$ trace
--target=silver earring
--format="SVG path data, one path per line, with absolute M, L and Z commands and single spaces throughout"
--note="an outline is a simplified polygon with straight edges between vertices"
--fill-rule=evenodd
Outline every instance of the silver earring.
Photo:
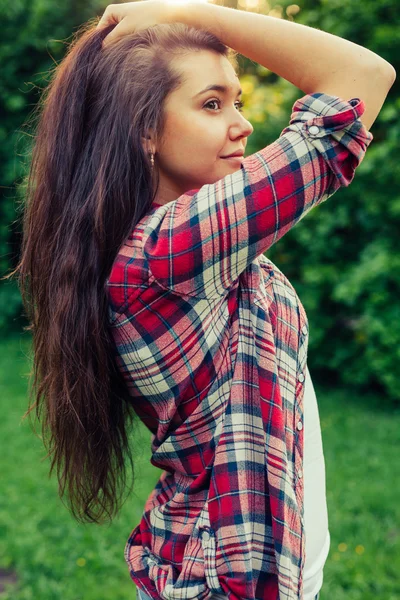
M 154 154 L 152 153 L 150 153 L 150 158 L 152 169 L 154 166 Z

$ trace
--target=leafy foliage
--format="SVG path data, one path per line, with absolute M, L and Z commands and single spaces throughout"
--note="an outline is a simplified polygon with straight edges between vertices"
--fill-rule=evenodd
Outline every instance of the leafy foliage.
M 5 274 L 16 266 L 21 238 L 21 225 L 20 220 L 24 197 L 22 179 L 28 167 L 32 133 L 26 119 L 30 118 L 43 88 L 47 85 L 50 74 L 55 65 L 61 61 L 67 44 L 77 28 L 85 21 L 103 12 L 107 2 L 74 0 L 56 5 L 52 0 L 18 0 L 8 3 L 1 2 L 2 28 L 2 43 L 0 47 L 0 59 L 1 68 L 0 100 L 2 108 L 0 118 L 0 273 Z M 7 333 L 19 331 L 25 320 L 21 313 L 22 303 L 15 280 L 11 279 L 0 283 L 0 328 Z

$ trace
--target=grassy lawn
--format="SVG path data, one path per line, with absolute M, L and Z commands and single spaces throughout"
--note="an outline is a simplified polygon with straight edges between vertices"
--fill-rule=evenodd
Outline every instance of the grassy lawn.
M 40 441 L 32 432 L 27 419 L 21 419 L 27 407 L 28 374 L 30 370 L 28 335 L 19 338 L 3 341 L 0 346 L 0 397 L 2 402 L 0 471 L 1 475 L 0 518 L 0 568 L 15 571 L 18 582 L 0 594 L 0 600 L 127 600 L 136 598 L 135 586 L 131 580 L 123 555 L 124 545 L 131 531 L 140 521 L 143 505 L 161 472 L 150 464 L 150 433 L 141 425 L 134 438 L 136 487 L 111 525 L 80 525 L 74 521 L 58 496 L 55 475 L 48 479 L 49 461 L 43 459 L 45 451 Z M 389 409 L 375 397 L 348 397 L 345 391 L 330 391 L 322 388 L 314 381 L 318 399 L 326 464 L 329 522 L 331 537 L 331 549 L 325 568 L 321 600 L 400 600 L 400 460 L 400 413 Z

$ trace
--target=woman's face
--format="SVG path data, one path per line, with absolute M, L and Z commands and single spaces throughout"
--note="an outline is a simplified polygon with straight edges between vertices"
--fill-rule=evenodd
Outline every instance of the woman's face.
M 240 104 L 240 81 L 228 59 L 212 51 L 199 51 L 179 58 L 179 68 L 183 75 L 183 85 L 167 97 L 165 106 L 166 116 L 166 127 L 160 147 L 155 146 L 155 164 L 159 167 L 160 183 L 155 203 L 163 204 L 173 200 L 191 189 L 198 189 L 204 185 L 213 183 L 227 175 L 240 169 L 240 158 L 236 160 L 221 158 L 237 151 L 245 151 L 248 136 L 254 131 L 251 123 L 239 112 Z M 204 88 L 214 85 L 225 86 L 228 90 L 224 92 L 213 89 L 203 92 Z

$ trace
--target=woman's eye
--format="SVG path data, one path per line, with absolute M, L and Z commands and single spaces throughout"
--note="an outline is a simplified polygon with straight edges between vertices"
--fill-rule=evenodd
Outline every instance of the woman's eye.
M 239 112 L 243 112 L 242 109 L 244 106 L 244 102 L 242 101 L 237 101 L 236 103 L 238 106 L 238 110 Z M 211 104 L 215 103 L 219 105 L 220 104 L 220 100 L 212 100 L 210 101 L 204 105 L 204 107 L 208 107 Z

